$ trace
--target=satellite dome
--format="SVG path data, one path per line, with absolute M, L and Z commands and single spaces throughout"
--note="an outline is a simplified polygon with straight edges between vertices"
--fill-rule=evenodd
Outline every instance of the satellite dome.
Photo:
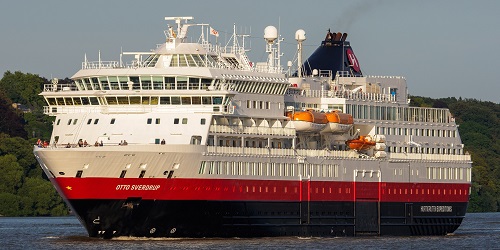
M 302 41 L 306 40 L 305 31 L 302 29 L 298 29 L 300 30 L 297 30 L 295 34 L 295 38 L 298 42 L 302 42 Z
M 276 27 L 272 26 L 267 26 L 264 31 L 264 39 L 269 43 L 273 43 L 278 37 L 278 33 Z

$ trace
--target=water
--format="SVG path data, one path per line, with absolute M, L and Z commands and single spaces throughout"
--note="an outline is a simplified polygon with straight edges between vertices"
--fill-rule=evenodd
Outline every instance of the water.
M 87 237 L 86 232 L 75 217 L 63 217 L 47 218 L 43 217 L 27 218 L 8 218 L 0 217 L 0 249 L 139 249 L 151 249 L 155 248 L 170 249 L 278 249 L 376 249 L 485 249 L 500 248 L 500 213 L 478 213 L 476 214 L 468 214 L 460 227 L 454 234 L 445 236 L 405 237 L 388 237 L 310 238 L 288 237 L 241 239 L 237 238 L 225 239 L 156 239 L 123 237 L 110 240 L 106 240 Z

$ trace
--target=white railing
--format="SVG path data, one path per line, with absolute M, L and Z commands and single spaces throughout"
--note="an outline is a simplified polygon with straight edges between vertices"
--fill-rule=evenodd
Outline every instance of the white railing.
M 226 125 L 211 125 L 209 131 L 212 133 L 219 133 L 242 134 L 247 134 L 266 135 L 270 135 L 291 136 L 295 136 L 295 129 L 289 128 L 264 127 L 250 127 L 246 126 Z
M 113 105 L 61 105 L 59 106 L 44 106 L 44 114 L 51 115 L 63 114 L 72 113 L 108 113 L 106 114 L 115 113 L 147 113 L 151 112 L 168 113 L 216 113 L 225 114 L 231 112 L 231 110 L 225 111 L 224 110 L 214 111 L 214 106 L 201 106 L 187 105 L 183 106 L 179 105 Z M 221 106 L 222 108 L 227 107 L 225 106 Z
M 44 84 L 44 88 L 43 91 L 45 92 L 49 92 L 66 91 L 77 91 L 78 89 L 76 85 L 74 84 Z
M 429 154 L 409 153 L 388 153 L 388 159 L 392 159 L 413 160 L 420 160 L 441 161 L 466 161 L 470 163 L 471 159 L 470 155 L 457 155 L 435 154 Z
M 281 156 L 291 156 L 314 157 L 322 157 L 345 158 L 358 158 L 359 156 L 356 152 L 352 151 L 341 151 L 319 150 L 311 150 L 301 149 L 297 150 L 291 149 L 265 148 L 254 148 L 232 147 L 212 146 L 208 146 L 206 151 L 210 154 L 226 154 L 249 155 L 258 155 Z
M 336 91 L 324 90 L 305 90 L 303 94 L 307 97 L 322 98 L 343 98 L 353 100 L 379 101 L 380 102 L 396 102 L 396 96 L 388 94 L 370 93 L 362 93 L 358 92 L 354 93 L 350 91 L 344 91 L 340 90 Z
M 152 112 L 153 107 L 147 106 L 146 105 L 142 106 L 136 105 L 138 106 L 108 106 L 86 105 L 81 105 L 77 106 L 44 106 L 44 114 L 48 115 L 52 115 L 74 113 L 143 113 Z
M 120 67 L 120 63 L 117 61 L 85 61 L 87 62 L 82 62 L 82 69 L 107 69 L 118 68 L 123 68 L 121 67 Z

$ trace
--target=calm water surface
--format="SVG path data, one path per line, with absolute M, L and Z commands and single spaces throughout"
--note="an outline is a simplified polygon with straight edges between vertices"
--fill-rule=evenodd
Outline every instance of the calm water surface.
M 460 227 L 453 235 L 425 237 L 368 237 L 346 238 L 307 238 L 289 237 L 242 239 L 237 238 L 225 239 L 152 239 L 123 237 L 110 240 L 88 238 L 86 232 L 75 217 L 36 218 L 8 218 L 0 217 L 0 249 L 133 249 L 150 249 L 154 248 L 169 249 L 270 249 L 364 249 L 368 248 L 387 249 L 500 249 L 500 213 L 478 213 L 476 214 L 468 214 Z

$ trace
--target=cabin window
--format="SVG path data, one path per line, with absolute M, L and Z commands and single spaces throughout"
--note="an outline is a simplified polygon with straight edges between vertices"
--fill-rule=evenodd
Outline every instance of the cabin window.
M 182 124 L 187 124 L 188 120 L 187 118 L 183 118 L 182 120 Z
M 191 105 L 191 97 L 189 96 L 185 96 L 181 97 L 181 99 L 182 105 Z
M 92 105 L 99 105 L 99 103 L 97 97 L 89 97 L 90 103 Z
M 78 120 L 79 119 L 75 119 L 73 122 L 73 125 L 77 125 L 76 124 Z
M 150 103 L 152 105 L 158 105 L 158 97 L 156 96 L 151 96 Z
M 201 104 L 201 97 L 199 96 L 193 96 L 192 99 L 192 104 L 199 105 Z
M 129 77 L 131 82 L 133 82 L 132 89 L 135 90 L 139 90 L 140 88 L 140 84 L 139 77 L 137 76 L 131 76 Z
M 142 89 L 149 90 L 152 88 L 151 81 L 151 77 L 149 76 L 141 76 L 140 81 L 141 79 Z
M 64 99 L 66 103 L 66 105 L 73 105 L 73 102 L 71 97 L 66 97 L 68 98 L 64 98 Z
M 155 123 L 156 124 L 160 124 L 160 118 L 156 118 Z
M 107 100 L 108 105 L 116 105 L 118 103 L 116 99 L 116 97 L 106 97 L 106 102 Z
M 163 78 L 160 76 L 152 76 L 153 88 L 153 89 L 158 90 L 162 90 L 163 88 Z
M 145 105 L 149 105 L 150 103 L 150 97 L 148 96 L 143 96 L 141 97 L 142 101 L 142 104 Z
M 205 125 L 206 123 L 206 119 L 205 118 L 201 118 L 200 123 L 201 125 Z
M 213 104 L 222 104 L 223 97 L 219 96 L 215 96 L 214 98 L 213 96 Z
M 170 97 L 166 96 L 168 97 L 160 97 L 160 103 L 161 105 L 170 104 Z
M 152 124 L 152 118 L 148 118 L 147 120 L 147 124 Z
M 99 120 L 100 119 L 95 119 L 94 124 L 98 124 Z
M 191 141 L 190 144 L 196 145 L 200 145 L 201 143 L 202 138 L 203 137 L 194 135 L 191 137 Z
M 87 125 L 91 124 L 92 120 L 93 119 L 88 119 L 87 124 Z
M 59 119 L 58 118 L 56 125 L 59 125 L 61 120 Z
M 166 77 L 164 78 L 165 82 L 165 89 L 175 89 L 175 77 Z
M 109 90 L 110 88 L 108 82 L 108 80 L 106 76 L 102 77 L 99 77 L 99 82 L 101 83 L 103 91 L 104 90 Z
M 124 178 L 126 174 L 127 170 L 122 170 L 122 171 L 119 178 Z
M 202 78 L 201 81 L 201 89 L 208 89 L 208 88 L 211 84 L 212 83 L 212 79 L 208 79 Z
M 70 125 L 72 121 L 72 119 L 69 119 L 67 125 Z
M 189 78 L 189 89 L 194 90 L 196 90 L 200 88 L 199 86 L 200 80 L 199 78 Z
M 76 174 L 76 178 L 81 178 L 82 174 L 83 174 L 83 170 L 78 170 Z
M 171 98 L 170 96 L 171 102 L 171 104 L 174 105 L 179 105 L 181 104 L 180 97 L 178 96 L 172 96 Z
M 183 90 L 187 89 L 188 79 L 187 77 L 177 77 L 177 90 Z
M 110 124 L 114 124 L 115 122 L 115 118 L 112 118 L 110 122 Z
M 202 99 L 202 104 L 212 104 L 212 101 L 211 96 L 203 96 Z
M 129 98 L 130 104 L 141 104 L 141 100 L 140 96 L 130 96 Z
M 90 101 L 89 101 L 88 97 L 81 97 L 82 103 L 84 105 L 90 105 Z
M 179 118 L 175 118 L 174 120 L 174 124 L 179 124 Z
M 128 97 L 124 96 L 119 96 L 118 98 L 117 96 L 118 104 L 123 105 L 128 105 L 129 103 Z
M 56 99 L 54 98 L 47 98 L 47 103 L 50 105 L 56 105 Z
M 76 105 L 82 105 L 82 101 L 81 101 L 80 97 L 73 97 L 73 104 Z

